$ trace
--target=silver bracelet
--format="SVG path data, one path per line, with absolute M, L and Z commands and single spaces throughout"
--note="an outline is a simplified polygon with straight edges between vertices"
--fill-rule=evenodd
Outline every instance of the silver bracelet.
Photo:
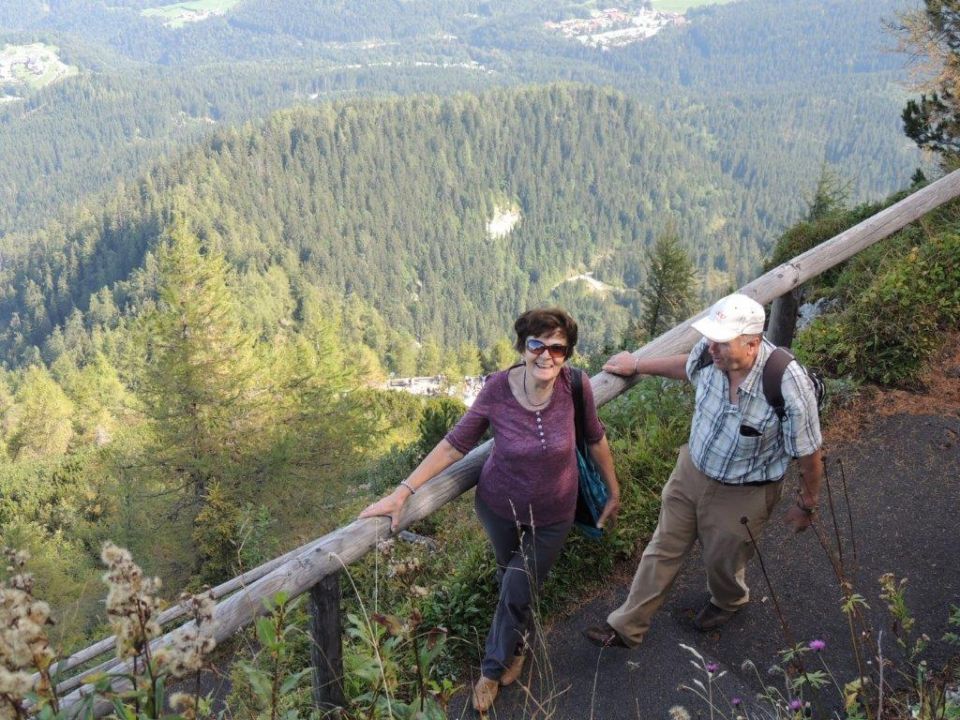
M 416 491 L 412 485 L 405 479 L 399 482 L 399 484 L 404 487 L 408 489 L 412 495 L 416 493 Z

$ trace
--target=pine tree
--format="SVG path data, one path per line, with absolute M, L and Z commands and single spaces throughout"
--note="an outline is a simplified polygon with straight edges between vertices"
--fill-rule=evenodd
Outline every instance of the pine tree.
M 483 370 L 488 373 L 508 368 L 516 362 L 518 358 L 518 354 L 512 343 L 506 338 L 500 338 L 484 355 L 482 362 Z
M 813 197 L 809 204 L 806 220 L 812 223 L 844 210 L 849 194 L 850 183 L 842 183 L 835 172 L 823 164 Z
M 213 251 L 203 251 L 197 238 L 179 223 L 170 230 L 168 240 L 159 253 L 158 308 L 144 317 L 141 326 L 147 361 L 142 396 L 156 436 L 152 456 L 156 465 L 178 483 L 192 506 L 201 504 L 213 479 L 237 486 L 244 462 L 256 453 L 262 406 L 258 405 L 257 367 L 254 361 L 252 338 L 240 327 L 223 257 Z
M 653 246 L 645 251 L 646 282 L 638 289 L 642 308 L 639 324 L 633 328 L 634 341 L 643 342 L 656 337 L 686 318 L 690 314 L 695 295 L 696 270 L 688 253 L 682 246 L 675 225 L 671 223 L 656 239 Z
M 954 167 L 960 159 L 960 0 L 924 0 L 924 6 L 902 14 L 900 27 L 901 45 L 916 56 L 924 58 L 933 70 L 933 77 L 925 86 L 925 91 L 918 100 L 909 100 L 903 111 L 904 132 L 921 147 L 939 153 L 946 167 Z
M 44 367 L 37 365 L 28 369 L 16 394 L 14 407 L 10 411 L 14 416 L 14 430 L 9 442 L 9 453 L 18 460 L 54 457 L 66 453 L 74 434 L 71 418 L 74 410 L 73 404 Z

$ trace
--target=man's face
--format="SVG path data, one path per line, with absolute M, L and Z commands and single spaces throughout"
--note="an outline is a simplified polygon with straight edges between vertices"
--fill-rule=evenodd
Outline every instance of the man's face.
M 717 368 L 727 372 L 749 370 L 753 365 L 758 354 L 760 339 L 754 336 L 740 336 L 728 342 L 721 343 L 710 341 L 708 348 L 712 359 Z

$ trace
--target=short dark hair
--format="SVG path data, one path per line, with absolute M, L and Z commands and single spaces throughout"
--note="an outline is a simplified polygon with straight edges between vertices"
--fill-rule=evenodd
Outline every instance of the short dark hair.
M 514 325 L 517 338 L 515 347 L 521 354 L 525 351 L 526 338 L 547 334 L 557 330 L 562 331 L 566 338 L 567 344 L 566 358 L 569 358 L 572 354 L 578 338 L 578 327 L 576 321 L 563 309 L 555 307 L 528 310 L 518 317 Z

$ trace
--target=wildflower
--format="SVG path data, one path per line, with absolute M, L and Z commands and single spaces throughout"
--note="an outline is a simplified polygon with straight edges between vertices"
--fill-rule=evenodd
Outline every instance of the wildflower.
M 711 675 L 717 672 L 719 668 L 718 664 L 714 662 L 708 662 L 705 667 L 706 671 Z
M 803 707 L 803 702 L 800 698 L 796 698 L 791 700 L 788 706 L 791 711 L 800 711 Z
M 676 705 L 669 709 L 668 713 L 671 719 L 672 720 L 691 720 L 690 712 L 682 706 Z
M 814 639 L 809 642 L 808 647 L 812 650 L 817 652 L 821 651 L 825 648 L 826 644 L 824 640 L 818 639 Z
M 731 698 L 730 702 L 731 706 L 736 707 L 740 706 L 743 702 L 741 698 L 736 696 Z

